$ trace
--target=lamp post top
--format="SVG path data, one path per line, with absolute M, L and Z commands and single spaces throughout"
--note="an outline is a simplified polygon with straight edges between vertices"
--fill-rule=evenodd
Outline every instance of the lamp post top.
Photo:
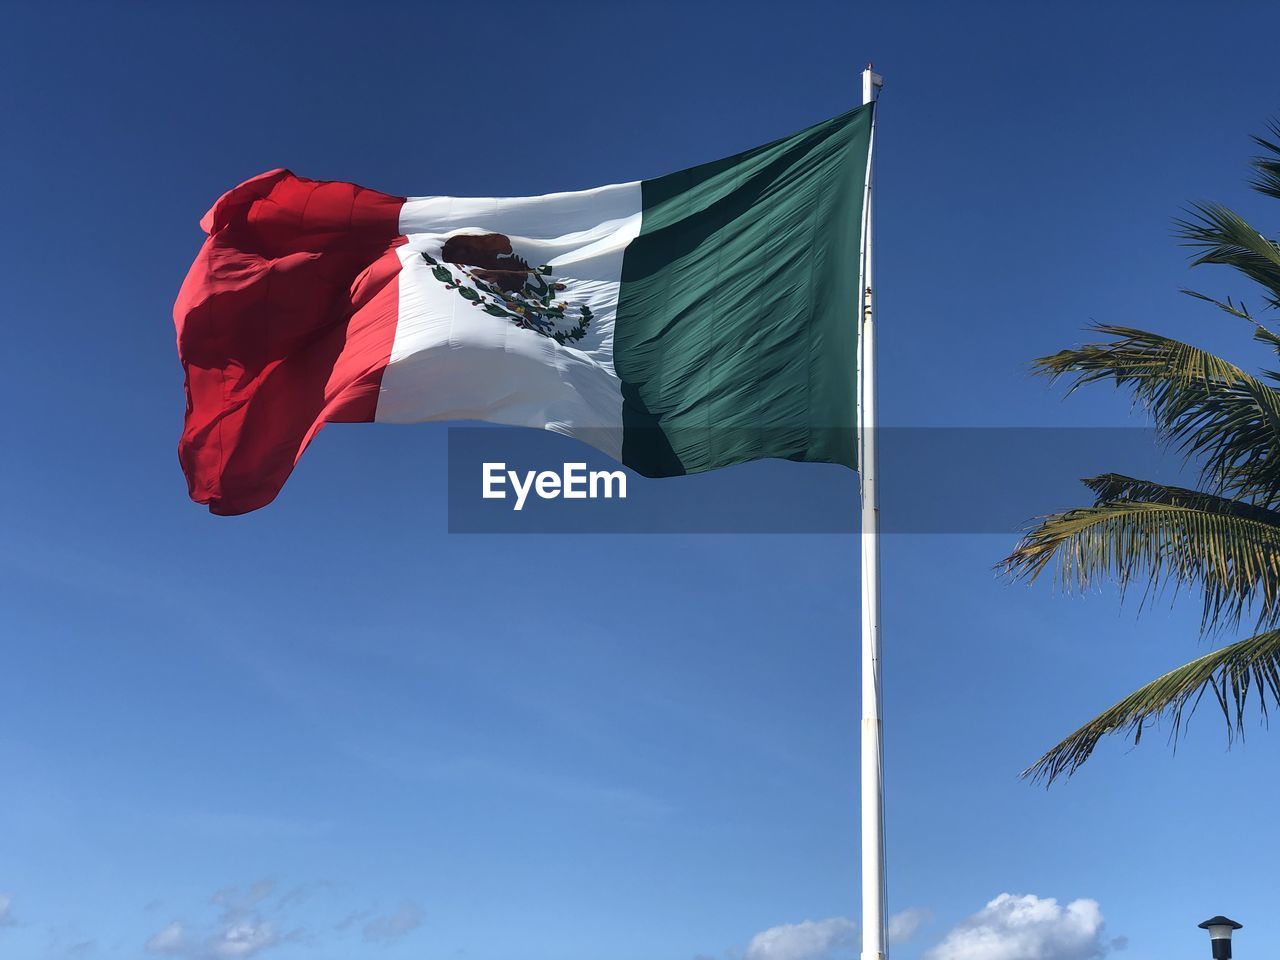
M 1242 924 L 1220 915 L 1218 915 L 1197 925 L 1203 929 L 1207 929 L 1213 926 L 1230 926 L 1233 930 L 1243 928 Z

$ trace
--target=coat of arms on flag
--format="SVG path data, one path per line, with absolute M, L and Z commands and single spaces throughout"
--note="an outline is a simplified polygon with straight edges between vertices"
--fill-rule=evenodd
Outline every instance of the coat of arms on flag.
M 518 327 L 552 338 L 562 345 L 582 340 L 594 315 L 586 303 L 574 303 L 560 298 L 568 285 L 553 278 L 553 267 L 544 264 L 532 269 L 526 260 L 513 250 L 510 238 L 495 233 L 459 233 L 448 237 L 434 257 L 427 249 L 421 252 L 422 259 L 432 267 L 432 276 L 488 315 L 507 318 Z M 452 265 L 458 265 L 461 277 L 451 270 Z

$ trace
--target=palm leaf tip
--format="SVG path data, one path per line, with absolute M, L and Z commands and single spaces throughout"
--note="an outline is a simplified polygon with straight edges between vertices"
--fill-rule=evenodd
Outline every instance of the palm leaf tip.
M 1280 305 L 1280 246 L 1263 236 L 1242 217 L 1224 205 L 1213 203 L 1192 204 L 1186 216 L 1174 221 L 1175 235 L 1187 246 L 1194 250 L 1192 265 L 1217 264 L 1229 266 L 1258 283 L 1270 293 L 1268 299 L 1273 306 Z
M 1268 124 L 1268 137 L 1258 136 L 1253 137 L 1254 143 L 1265 151 L 1251 161 L 1256 173 L 1250 184 L 1254 190 L 1280 200 L 1280 134 L 1280 123 L 1274 120 Z
M 1104 737 L 1120 733 L 1132 733 L 1136 745 L 1149 725 L 1166 719 L 1172 721 L 1171 740 L 1176 741 L 1205 693 L 1211 692 L 1223 713 L 1229 742 L 1244 735 L 1247 706 L 1251 695 L 1256 693 L 1262 720 L 1267 721 L 1269 706 L 1280 702 L 1280 631 L 1268 631 L 1213 651 L 1168 673 L 1137 690 L 1063 740 L 1022 773 L 1022 778 L 1050 785 L 1060 777 L 1070 777 L 1084 764 Z

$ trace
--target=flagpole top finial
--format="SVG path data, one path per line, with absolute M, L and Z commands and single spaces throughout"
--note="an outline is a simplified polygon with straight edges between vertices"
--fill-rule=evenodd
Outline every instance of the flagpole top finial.
M 862 82 L 862 101 L 864 105 L 876 100 L 878 91 L 883 87 L 883 78 L 874 71 L 872 62 L 868 61 L 867 66 L 862 72 L 861 76 Z

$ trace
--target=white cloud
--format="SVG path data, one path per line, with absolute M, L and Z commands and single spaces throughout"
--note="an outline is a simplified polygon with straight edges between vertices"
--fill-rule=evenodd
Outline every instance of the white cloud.
M 746 948 L 743 960 L 822 960 L 851 950 L 855 942 L 856 924 L 847 918 L 836 917 L 818 921 L 807 920 L 800 923 L 775 926 L 755 935 Z
M 887 936 L 889 944 L 900 944 L 910 940 L 933 916 L 928 909 L 921 907 L 911 907 L 888 917 Z
M 12 898 L 10 894 L 0 893 L 0 927 L 12 926 L 16 925 L 16 921 L 12 915 Z
M 283 898 L 275 898 L 276 886 L 271 879 L 262 879 L 244 888 L 234 886 L 221 889 L 213 895 L 210 902 L 221 908 L 220 915 L 212 931 L 206 938 L 202 957 L 236 960 L 247 958 L 301 935 L 300 930 L 283 937 L 268 916 L 279 918 L 286 905 Z
M 218 908 L 216 920 L 194 924 L 194 930 L 181 920 L 175 920 L 146 941 L 145 948 L 149 953 L 185 957 L 194 960 L 244 960 L 288 940 L 300 938 L 300 930 L 282 937 L 273 919 L 279 919 L 280 906 L 272 902 L 275 885 L 271 880 L 262 880 L 245 888 L 227 887 L 214 893 L 208 902 Z
M 314 893 L 331 886 L 322 882 L 284 888 L 266 879 L 244 886 L 228 886 L 210 896 L 200 913 L 179 916 L 144 942 L 148 954 L 184 960 L 263 960 L 287 949 L 288 944 L 313 942 L 314 934 L 296 923 L 297 908 Z M 425 911 L 415 903 L 406 901 L 396 910 L 378 914 L 371 910 L 352 912 L 332 926 L 338 934 L 353 929 L 362 931 L 364 942 L 387 944 L 396 942 L 421 926 L 425 918 Z
M 367 942 L 391 942 L 399 939 L 423 924 L 424 914 L 421 908 L 415 904 L 406 902 L 393 913 L 375 917 L 365 924 L 362 931 L 363 939 Z
M 1106 953 L 1101 937 L 1104 920 L 1097 901 L 1080 898 L 1062 907 L 1056 899 L 1002 893 L 983 908 L 950 931 L 943 941 L 926 954 L 927 960 L 1094 960 Z
M 174 921 L 148 939 L 144 946 L 146 951 L 153 953 L 179 953 L 184 947 L 184 929 L 181 922 Z
M 279 942 L 279 937 L 270 923 L 256 920 L 241 920 L 227 924 L 209 940 L 209 952 L 215 957 L 224 958 L 245 958 L 275 945 Z

